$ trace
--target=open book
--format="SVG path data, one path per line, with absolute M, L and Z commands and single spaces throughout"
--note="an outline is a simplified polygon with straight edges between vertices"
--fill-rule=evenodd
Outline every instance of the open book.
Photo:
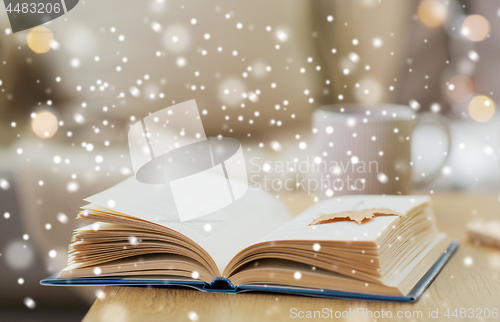
M 241 199 L 227 207 L 206 216 L 185 222 L 180 222 L 168 185 L 147 185 L 130 178 L 109 189 L 85 200 L 89 202 L 78 215 L 79 219 L 91 221 L 90 225 L 75 230 L 69 249 L 69 264 L 57 277 L 44 280 L 41 284 L 62 285 L 74 284 L 135 285 L 168 284 L 191 286 L 203 290 L 232 291 L 265 290 L 309 295 L 354 297 L 396 300 L 416 300 L 416 290 L 421 293 L 437 274 L 456 247 L 446 235 L 438 231 L 430 205 L 430 198 L 426 196 L 346 196 L 320 201 L 294 218 L 280 200 L 268 193 L 251 187 Z M 380 208 L 391 210 L 358 223 L 347 218 L 337 218 L 311 225 L 315 219 L 323 215 Z

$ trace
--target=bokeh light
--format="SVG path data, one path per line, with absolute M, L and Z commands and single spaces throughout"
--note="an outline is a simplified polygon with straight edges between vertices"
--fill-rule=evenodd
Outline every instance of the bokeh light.
M 234 77 L 230 77 L 222 80 L 218 87 L 218 97 L 222 103 L 231 106 L 235 106 L 239 104 L 244 100 L 242 94 L 247 92 L 246 86 L 244 82 L 238 78 Z
M 157 15 L 161 15 L 164 14 L 167 9 L 167 4 L 165 0 L 150 0 L 149 7 L 149 11 L 153 14 Z
M 182 25 L 170 25 L 164 32 L 162 38 L 162 42 L 165 48 L 174 53 L 179 53 L 184 51 L 190 47 L 191 41 L 191 35 L 188 29 Z
M 464 36 L 468 39 L 475 42 L 483 41 L 489 34 L 491 29 L 489 21 L 484 17 L 480 15 L 470 15 L 463 22 L 461 31 Z
M 99 56 L 95 56 L 96 51 L 99 49 L 99 35 L 91 28 L 85 24 L 74 21 L 72 23 L 67 25 L 64 29 L 58 30 L 58 37 L 64 45 L 64 50 L 74 57 L 78 57 L 80 60 L 94 58 L 95 62 L 99 61 Z
M 447 16 L 447 9 L 445 5 L 441 1 L 435 0 L 426 0 L 422 1 L 418 8 L 418 16 L 421 22 L 427 26 L 431 27 L 435 27 L 439 26 L 443 23 Z
M 36 53 L 40 53 L 39 54 L 48 52 L 51 48 L 51 45 L 54 40 L 54 36 L 51 30 L 44 26 L 37 26 L 30 31 L 27 37 L 27 44 L 30 49 Z
M 35 134 L 41 138 L 50 138 L 57 132 L 58 128 L 58 122 L 57 118 L 54 114 L 49 111 L 41 111 L 35 115 L 32 121 L 32 129 Z
M 251 67 L 251 70 L 249 70 L 254 77 L 259 78 L 263 78 L 267 73 L 266 67 L 268 66 L 265 62 L 261 61 L 257 61 L 253 63 Z
M 16 240 L 9 243 L 6 247 L 4 251 L 5 260 L 9 267 L 18 270 L 22 270 L 27 268 L 33 263 L 35 256 L 34 250 L 32 248 L 29 244 L 27 244 L 21 240 Z
M 493 100 L 486 96 L 482 95 L 481 96 L 477 96 L 471 100 L 468 107 L 471 118 L 478 122 L 487 122 L 492 118 L 495 113 L 496 108 Z
M 356 100 L 363 103 L 376 103 L 381 101 L 383 97 L 383 88 L 379 80 L 375 78 L 367 77 L 360 80 L 359 83 L 360 86 L 353 89 Z
M 278 40 L 282 42 L 286 42 L 289 38 L 288 33 L 284 30 L 277 30 L 275 35 Z
M 29 308 L 30 309 L 34 309 L 36 307 L 36 303 L 32 298 L 28 297 L 27 296 L 24 300 L 24 302 L 25 306 Z
M 472 81 L 468 77 L 461 75 L 456 75 L 451 78 L 448 83 L 447 88 L 447 94 L 450 99 L 455 102 L 460 103 L 465 102 L 471 98 L 474 92 L 474 86 Z

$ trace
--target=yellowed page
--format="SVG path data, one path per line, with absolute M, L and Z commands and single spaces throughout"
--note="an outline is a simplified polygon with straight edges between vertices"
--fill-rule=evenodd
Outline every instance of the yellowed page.
M 156 185 L 139 183 L 132 177 L 100 193 L 85 199 L 93 204 L 158 224 L 176 231 L 188 237 L 205 249 L 213 258 L 221 273 L 234 255 L 291 219 L 291 215 L 286 207 L 282 203 L 269 193 L 250 187 L 244 196 L 232 204 L 220 210 L 208 215 L 181 223 L 176 208 L 171 192 L 168 185 Z
M 260 239 L 259 242 L 264 242 L 286 240 L 296 240 L 343 241 L 375 241 L 380 234 L 391 225 L 399 216 L 378 216 L 359 224 L 355 221 L 345 220 L 329 223 L 308 226 L 314 219 L 324 214 L 336 213 L 375 208 L 387 208 L 398 213 L 405 214 L 415 208 L 431 201 L 428 196 L 386 196 L 364 195 L 354 195 L 352 196 L 346 196 L 324 200 L 312 206 L 286 224 L 282 226 Z

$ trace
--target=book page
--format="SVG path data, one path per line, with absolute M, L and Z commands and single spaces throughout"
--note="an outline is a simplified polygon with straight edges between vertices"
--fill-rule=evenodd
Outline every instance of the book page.
M 191 239 L 207 251 L 217 264 L 221 273 L 234 255 L 291 219 L 291 215 L 287 208 L 271 194 L 250 186 L 245 195 L 235 202 L 224 208 L 208 215 L 181 223 L 169 185 L 143 184 L 131 177 L 105 191 L 85 199 L 93 204 L 158 224 L 176 231 Z
M 332 214 L 341 212 L 367 209 L 374 208 L 387 208 L 398 213 L 405 214 L 413 208 L 431 200 L 426 196 L 385 196 L 363 195 L 354 195 L 324 200 L 312 206 L 286 224 L 260 239 L 259 242 L 264 242 L 286 240 L 307 240 L 340 241 L 375 241 L 385 229 L 392 225 L 400 217 L 396 216 L 377 216 L 369 220 L 365 220 L 362 224 L 349 220 L 344 220 L 325 224 L 321 224 L 309 226 L 313 219 L 323 214 Z

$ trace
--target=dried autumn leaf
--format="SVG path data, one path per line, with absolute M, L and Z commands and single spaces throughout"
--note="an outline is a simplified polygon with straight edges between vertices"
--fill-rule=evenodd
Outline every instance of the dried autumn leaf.
M 348 211 L 332 214 L 324 214 L 314 219 L 309 225 L 314 225 L 330 223 L 335 221 L 344 219 L 348 218 L 353 221 L 355 221 L 360 225 L 364 219 L 370 219 L 375 216 L 384 215 L 394 215 L 401 216 L 401 214 L 386 208 L 371 208 L 373 209 L 368 209 L 352 211 Z

